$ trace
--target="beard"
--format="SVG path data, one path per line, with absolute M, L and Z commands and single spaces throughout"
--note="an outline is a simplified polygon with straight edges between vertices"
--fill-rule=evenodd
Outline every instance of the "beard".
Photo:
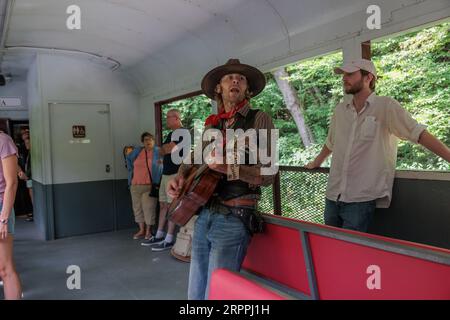
M 363 88 L 363 81 L 361 78 L 361 80 L 353 84 L 350 88 L 346 89 L 345 88 L 345 93 L 348 94 L 352 94 L 352 95 L 356 94 L 362 90 Z

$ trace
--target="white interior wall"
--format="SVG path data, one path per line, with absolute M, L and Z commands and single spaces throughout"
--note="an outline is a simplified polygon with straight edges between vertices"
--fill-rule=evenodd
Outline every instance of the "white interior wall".
M 30 126 L 32 133 L 33 149 L 39 149 L 42 155 L 35 155 L 34 159 L 40 159 L 41 163 L 33 163 L 33 178 L 44 184 L 52 184 L 49 109 L 48 105 L 53 102 L 106 103 L 110 105 L 111 126 L 114 155 L 114 163 L 113 167 L 115 179 L 125 179 L 127 175 L 122 154 L 123 146 L 139 143 L 139 118 L 138 111 L 139 101 L 137 92 L 121 73 L 112 71 L 87 60 L 53 54 L 38 54 L 35 66 L 31 69 L 28 75 L 31 113 Z
M 29 113 L 29 121 L 31 130 L 30 133 L 33 147 L 31 149 L 32 167 L 33 179 L 41 183 L 44 181 L 43 164 L 44 159 L 42 159 L 43 149 L 43 137 L 42 114 L 41 110 L 42 102 L 42 95 L 40 86 L 38 57 L 35 57 L 28 70 L 27 77 L 27 93 Z

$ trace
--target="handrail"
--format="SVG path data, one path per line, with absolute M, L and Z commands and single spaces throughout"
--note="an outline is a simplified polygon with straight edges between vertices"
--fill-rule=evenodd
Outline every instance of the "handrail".
M 405 179 L 426 180 L 435 180 L 450 181 L 450 171 L 444 171 L 422 170 L 416 170 L 396 169 L 395 174 L 395 178 Z M 308 169 L 302 166 L 288 166 L 284 165 L 279 167 L 279 171 L 298 172 L 321 173 L 330 173 L 330 167 L 321 167 L 313 169 Z
M 319 173 L 329 173 L 330 169 L 330 168 L 325 167 L 321 167 L 313 169 L 308 169 L 304 167 L 300 166 L 279 166 L 279 171 L 283 171 L 300 172 Z
M 323 174 L 328 175 L 331 169 L 326 167 L 321 167 L 313 169 L 308 169 L 302 166 L 288 166 L 284 165 L 278 167 L 279 169 L 272 185 L 272 191 L 273 213 L 279 216 L 283 215 L 282 208 L 281 176 L 282 177 L 284 173 L 302 173 L 311 174 L 312 177 L 316 174 Z M 408 170 L 395 170 L 395 177 L 396 180 L 443 181 L 450 181 L 450 171 L 430 171 Z

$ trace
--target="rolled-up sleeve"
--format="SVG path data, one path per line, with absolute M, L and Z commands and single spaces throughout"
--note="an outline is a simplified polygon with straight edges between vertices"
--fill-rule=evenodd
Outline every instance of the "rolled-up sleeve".
M 328 149 L 332 151 L 334 146 L 335 136 L 335 122 L 336 112 L 334 112 L 332 117 L 330 126 L 329 128 L 327 137 L 325 143 Z
M 421 134 L 426 128 L 426 126 L 417 122 L 411 115 L 411 114 L 402 107 L 396 100 L 392 99 L 389 105 L 387 110 L 389 131 L 393 134 L 399 138 L 403 140 L 408 140 L 414 143 L 418 143 Z

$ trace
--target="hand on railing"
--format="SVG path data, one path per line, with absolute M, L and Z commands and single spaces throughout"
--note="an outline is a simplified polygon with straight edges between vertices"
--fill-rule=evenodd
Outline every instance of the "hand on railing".
M 308 163 L 309 164 L 304 165 L 304 168 L 312 170 L 313 169 L 320 167 L 320 164 L 317 164 L 317 163 L 315 160 Z
M 304 168 L 311 170 L 314 169 L 319 168 L 321 165 L 332 152 L 326 145 L 324 145 L 320 153 L 316 157 L 315 159 L 304 166 Z

